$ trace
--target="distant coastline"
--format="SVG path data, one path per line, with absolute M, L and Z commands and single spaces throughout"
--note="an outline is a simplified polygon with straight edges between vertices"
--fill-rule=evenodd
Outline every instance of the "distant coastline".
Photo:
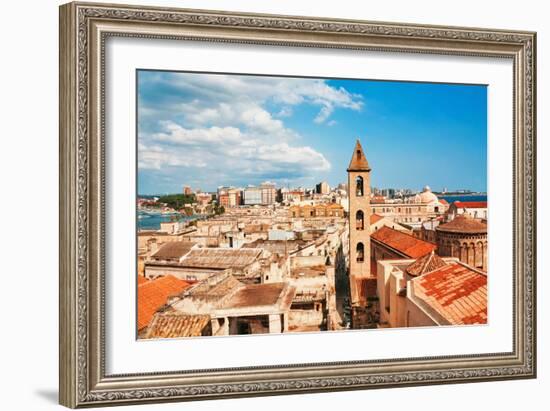
M 188 216 L 176 212 L 170 213 L 154 213 L 148 212 L 138 211 L 138 219 L 137 224 L 138 230 L 160 230 L 160 224 L 166 222 L 178 222 L 191 221 L 201 219 L 206 216 L 199 214 Z
M 487 200 L 487 194 L 479 194 L 475 193 L 477 194 L 468 194 L 446 195 L 438 195 L 438 198 L 446 200 L 450 204 L 456 201 L 465 202 L 486 202 Z

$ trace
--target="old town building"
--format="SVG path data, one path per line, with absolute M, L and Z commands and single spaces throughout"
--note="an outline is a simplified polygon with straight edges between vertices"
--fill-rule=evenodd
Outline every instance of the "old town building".
M 420 228 L 422 222 L 432 219 L 435 219 L 445 214 L 447 208 L 445 203 L 438 199 L 436 195 L 432 193 L 430 187 L 426 186 L 421 193 L 409 198 L 405 201 L 393 202 L 384 201 L 383 199 L 371 205 L 372 212 L 390 219 L 398 223 L 404 224 L 413 228 Z
M 156 278 L 162 276 L 171 275 L 178 278 L 190 281 L 201 281 L 208 277 L 214 273 L 221 272 L 230 269 L 234 276 L 243 279 L 248 279 L 252 281 L 259 281 L 260 276 L 262 249 L 205 248 L 192 248 L 184 257 L 177 261 L 157 261 L 153 260 L 145 262 L 145 276 L 148 278 Z
M 341 205 L 333 203 L 319 203 L 321 204 L 311 205 L 307 204 L 302 206 L 296 205 L 290 206 L 289 209 L 290 216 L 294 218 L 306 218 L 329 217 L 344 217 L 344 209 Z
M 487 219 L 487 201 L 454 201 L 449 207 L 447 215 L 447 221 L 451 221 L 453 219 L 458 215 L 467 214 L 474 218 L 481 219 Z
M 336 311 L 335 282 L 335 268 L 325 256 L 297 256 L 292 258 L 290 263 L 291 269 L 289 279 L 289 283 L 296 288 L 296 293 L 291 307 L 289 321 L 289 329 L 293 331 L 317 331 L 335 329 L 341 321 Z
M 458 215 L 450 222 L 437 226 L 436 233 L 439 255 L 455 257 L 461 261 L 471 266 L 487 272 L 487 251 L 488 247 L 487 232 L 487 224 L 481 220 L 473 218 L 470 214 L 466 213 Z
M 372 269 L 375 270 L 376 262 L 380 260 L 386 260 L 418 258 L 437 249 L 437 244 L 424 241 L 409 234 L 385 226 L 371 234 L 371 261 Z
M 256 284 L 246 284 L 239 281 L 229 273 L 219 273 L 213 275 L 189 288 L 171 301 L 169 310 L 190 316 L 205 315 L 210 316 L 211 335 L 227 335 L 273 333 L 288 332 L 290 307 L 296 292 L 295 288 L 287 282 Z
M 391 218 L 381 216 L 373 213 L 370 217 L 370 228 L 371 234 L 384 226 L 392 228 L 396 230 L 411 234 L 413 230 L 400 224 L 390 219 Z
M 299 202 L 303 200 L 305 196 L 304 192 L 300 190 L 295 190 L 281 189 L 281 201 L 288 204 L 291 203 Z
M 485 273 L 459 261 L 455 258 L 447 257 L 442 258 L 431 252 L 417 259 L 380 260 L 377 264 L 377 287 L 380 304 L 380 327 L 410 327 L 444 325 L 487 324 L 487 277 Z

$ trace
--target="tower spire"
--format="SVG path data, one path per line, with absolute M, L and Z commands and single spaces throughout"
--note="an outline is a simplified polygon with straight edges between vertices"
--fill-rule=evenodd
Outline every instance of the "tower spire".
M 371 169 L 369 165 L 363 150 L 359 139 L 357 139 L 352 157 L 347 170 L 348 172 L 353 171 L 370 171 Z

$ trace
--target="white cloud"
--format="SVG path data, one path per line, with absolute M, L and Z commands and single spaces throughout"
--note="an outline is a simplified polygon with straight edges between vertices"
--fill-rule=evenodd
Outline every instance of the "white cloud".
M 268 135 L 272 138 L 276 138 L 286 140 L 292 139 L 297 136 L 295 132 L 285 127 L 282 121 L 273 117 L 274 116 L 255 102 L 238 102 L 233 104 L 223 103 L 214 104 L 209 107 L 202 107 L 198 104 L 182 104 L 180 111 L 183 115 L 185 124 L 189 126 L 202 127 L 215 125 L 221 127 L 237 127 Z
M 320 153 L 308 146 L 298 146 L 266 139 L 254 133 L 246 133 L 234 127 L 215 127 L 188 129 L 172 122 L 164 122 L 162 131 L 150 136 L 150 145 L 139 143 L 138 148 L 139 167 L 143 169 L 160 169 L 173 166 L 190 168 L 191 174 L 193 167 L 208 167 L 212 170 L 217 169 L 230 171 L 233 175 L 262 176 L 272 173 L 276 174 L 273 178 L 301 178 L 307 176 L 313 171 L 324 171 L 329 170 L 331 166 L 328 160 Z
M 165 142 L 188 146 L 198 146 L 213 145 L 238 144 L 242 139 L 242 134 L 238 128 L 230 127 L 213 127 L 206 129 L 194 128 L 196 129 L 186 129 L 173 122 L 163 122 L 164 126 L 164 131 L 152 135 L 152 140 L 159 142 Z
M 283 117 L 288 117 L 292 116 L 293 112 L 292 108 L 288 106 L 285 106 L 281 108 L 279 112 L 275 114 L 276 117 L 280 117 L 285 118 Z
M 138 169 L 149 169 L 160 170 L 165 167 L 200 167 L 198 168 L 206 167 L 206 163 L 199 160 L 195 162 L 193 159 L 186 156 L 182 156 L 175 152 L 169 151 L 162 147 L 157 146 L 149 147 L 141 144 L 138 150 Z
M 314 120 L 315 123 L 321 123 L 325 122 L 332 113 L 333 109 L 332 106 L 326 105 L 328 106 L 323 107 Z
M 212 102 L 216 102 L 218 112 L 222 112 L 236 104 L 243 103 L 253 104 L 260 106 L 267 102 L 284 105 L 279 118 L 289 114 L 291 106 L 302 104 L 307 104 L 320 107 L 320 112 L 316 118 L 326 120 L 335 109 L 340 108 L 355 110 L 361 110 L 364 103 L 361 96 L 350 93 L 342 87 L 336 88 L 329 85 L 323 80 L 317 79 L 288 78 L 276 77 L 178 73 L 164 73 L 164 75 L 147 76 L 140 84 L 158 88 L 172 88 L 174 94 L 189 96 L 191 100 L 185 102 L 184 110 L 194 110 L 194 114 L 190 115 L 190 120 L 201 122 L 214 119 L 212 109 Z M 194 108 L 186 107 L 192 101 Z M 173 107 L 173 100 L 168 102 Z
M 296 106 L 303 104 L 318 109 L 317 113 L 309 121 L 330 126 L 337 123 L 330 118 L 337 109 L 360 110 L 364 104 L 361 96 L 355 95 L 342 88 L 334 88 L 322 80 L 272 77 L 178 73 L 149 73 L 140 77 L 139 90 L 139 132 L 138 163 L 139 169 L 174 175 L 174 181 L 207 179 L 205 175 L 215 176 L 218 184 L 229 184 L 231 179 L 253 183 L 260 179 L 268 179 L 286 181 L 310 179 L 313 174 L 329 170 L 332 166 L 324 155 L 308 145 L 301 143 L 302 139 L 298 133 L 285 125 L 284 121 L 294 115 Z

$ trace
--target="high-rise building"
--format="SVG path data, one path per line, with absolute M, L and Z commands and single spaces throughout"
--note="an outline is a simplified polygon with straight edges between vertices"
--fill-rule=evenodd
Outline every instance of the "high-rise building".
M 261 184 L 260 183 L 261 197 L 261 204 L 266 205 L 270 205 L 275 203 L 276 201 L 276 191 L 275 184 L 270 182 L 265 182 Z
M 243 191 L 243 201 L 245 205 L 258 205 L 262 204 L 262 192 L 260 188 L 259 187 L 251 186 L 247 186 Z
M 349 200 L 349 266 L 351 295 L 352 305 L 366 305 L 367 291 L 365 286 L 370 279 L 370 217 L 371 213 L 370 202 L 370 173 L 371 169 L 366 158 L 359 140 L 357 140 L 351 160 L 347 170 L 348 174 Z
M 328 194 L 330 191 L 330 187 L 328 183 L 324 181 L 319 183 L 316 186 L 316 193 L 319 194 Z
M 346 191 L 347 193 L 348 189 L 348 185 L 345 183 L 339 183 L 337 188 L 340 190 Z
M 234 187 L 227 187 L 219 186 L 217 192 L 218 202 L 221 206 L 226 207 L 235 207 L 241 205 L 241 190 Z

